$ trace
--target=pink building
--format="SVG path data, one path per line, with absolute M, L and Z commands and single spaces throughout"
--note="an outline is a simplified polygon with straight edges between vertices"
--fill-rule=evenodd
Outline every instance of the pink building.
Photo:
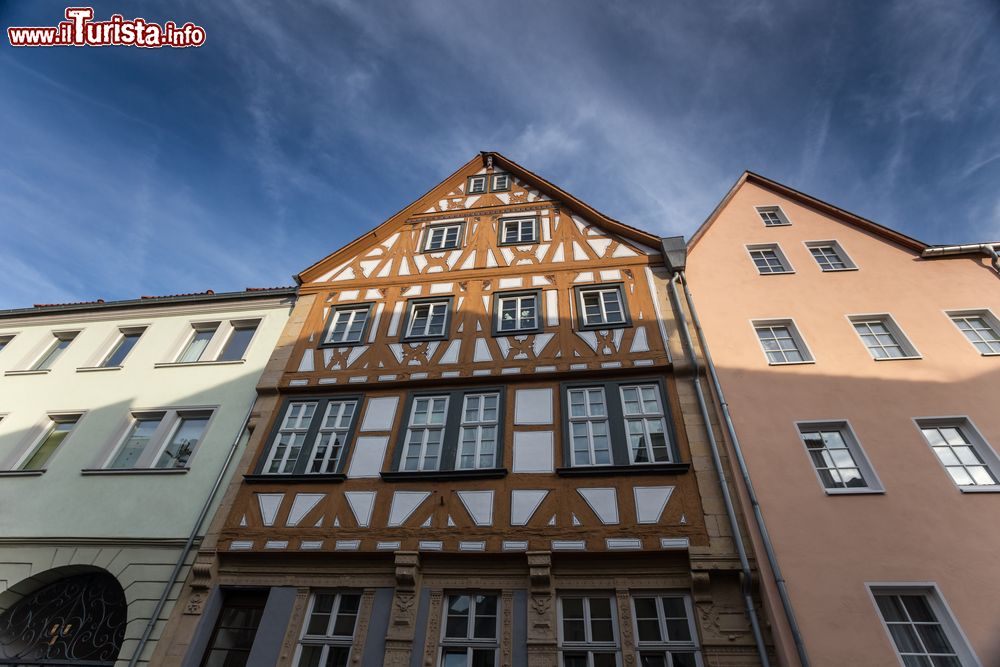
M 936 666 L 1000 665 L 1000 325 L 1000 285 L 992 244 L 933 247 L 752 173 L 745 173 L 689 242 L 686 278 L 728 407 L 736 437 L 753 489 L 740 489 L 750 517 L 753 491 L 787 592 L 784 602 L 773 569 L 762 581 L 780 664 L 818 667 L 875 665 Z M 767 569 L 765 538 L 758 522 L 751 534 L 763 568 Z

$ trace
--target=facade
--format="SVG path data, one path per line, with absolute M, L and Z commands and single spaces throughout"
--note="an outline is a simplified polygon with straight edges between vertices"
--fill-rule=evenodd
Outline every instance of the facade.
M 258 380 L 292 309 L 294 288 L 139 299 L 134 301 L 56 305 L 0 312 L 0 618 L 0 664 L 123 666 L 148 663 L 163 624 L 173 607 L 179 591 L 204 530 L 200 515 L 219 505 L 211 502 L 216 483 L 228 481 L 230 455 L 236 452 Z
M 711 436 L 695 396 L 693 368 L 681 344 L 658 238 L 615 221 L 496 153 L 482 153 L 388 221 L 299 274 L 299 299 L 258 390 L 247 451 L 205 540 L 154 658 L 155 665 L 453 666 L 761 665 L 753 630 L 752 557 L 745 558 L 712 461 Z
M 1000 382 L 1000 291 L 990 244 L 934 248 L 752 173 L 744 175 L 690 242 L 687 277 L 784 582 L 793 614 L 785 616 L 772 572 L 762 578 L 781 664 L 800 665 L 791 624 L 796 622 L 805 657 L 810 665 L 1000 665 L 997 621 L 1000 617 L 1000 532 L 994 529 L 1000 504 L 1000 418 L 995 394 Z M 759 554 L 765 549 L 761 532 L 752 535 Z

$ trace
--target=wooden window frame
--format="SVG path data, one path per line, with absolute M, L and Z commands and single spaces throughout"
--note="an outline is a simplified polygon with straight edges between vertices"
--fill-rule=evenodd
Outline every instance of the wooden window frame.
M 450 332 L 454 310 L 454 296 L 435 296 L 433 297 L 425 297 L 410 299 L 406 302 L 400 337 L 400 342 L 416 342 L 440 340 L 447 340 L 450 336 Z M 408 335 L 409 327 L 414 307 L 417 305 L 429 303 L 439 303 L 446 302 L 447 306 L 443 331 L 441 335 L 413 336 Z
M 626 293 L 624 282 L 610 282 L 608 283 L 596 283 L 574 286 L 574 298 L 576 310 L 575 317 L 575 328 L 579 331 L 589 331 L 622 328 L 629 328 L 633 326 L 629 304 Z M 585 323 L 583 297 L 584 292 L 596 290 L 610 290 L 617 289 L 619 293 L 619 298 L 621 303 L 624 321 L 619 323 L 611 323 L 589 324 Z
M 358 303 L 341 304 L 332 307 L 325 323 L 319 348 L 353 347 L 367 344 L 366 340 L 370 332 L 370 328 L 372 325 L 372 314 L 374 307 L 374 302 L 362 302 Z M 345 342 L 328 342 L 329 334 L 333 325 L 334 319 L 338 312 L 353 310 L 361 310 L 366 309 L 366 320 L 360 337 L 358 341 Z
M 541 289 L 531 289 L 500 292 L 494 292 L 493 299 L 492 333 L 493 337 L 505 337 L 523 335 L 529 335 L 541 333 L 543 329 L 543 305 Z M 536 304 L 536 310 L 535 327 L 505 331 L 500 330 L 501 300 L 507 298 L 533 296 Z

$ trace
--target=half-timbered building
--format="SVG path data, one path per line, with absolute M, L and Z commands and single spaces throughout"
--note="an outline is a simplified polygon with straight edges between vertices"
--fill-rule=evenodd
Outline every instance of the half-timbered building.
M 301 272 L 299 300 L 259 389 L 248 450 L 181 598 L 187 602 L 172 620 L 158 662 L 164 665 L 428 666 L 760 665 L 745 599 L 751 584 L 739 560 L 703 420 L 697 412 L 690 365 L 679 342 L 659 237 L 616 221 L 497 153 L 483 153 L 378 227 Z

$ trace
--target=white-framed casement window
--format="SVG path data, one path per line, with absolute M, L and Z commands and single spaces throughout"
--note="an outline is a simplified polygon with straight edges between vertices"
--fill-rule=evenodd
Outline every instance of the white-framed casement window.
M 496 593 L 466 592 L 448 594 L 444 611 L 444 627 L 440 643 L 439 667 L 494 667 L 498 665 L 499 651 L 499 634 L 498 630 L 499 608 L 499 597 Z
M 353 304 L 334 307 L 331 312 L 322 345 L 354 345 L 362 343 L 372 308 L 372 304 Z
M 459 249 L 461 246 L 461 241 L 463 226 L 462 222 L 452 224 L 440 224 L 429 226 L 425 233 L 424 252 L 432 252 Z
M 811 462 L 824 489 L 830 494 L 840 494 L 879 491 L 883 490 L 881 483 L 848 423 L 844 421 L 832 421 L 828 422 L 797 422 L 798 431 Z
M 758 244 L 745 246 L 759 274 L 764 275 L 794 273 L 790 263 L 785 256 L 779 245 L 775 243 L 769 244 Z
M 771 206 L 757 206 L 756 210 L 764 225 L 770 227 L 791 225 L 790 221 L 781 208 L 776 205 Z
M 890 315 L 886 314 L 875 314 L 871 315 L 853 315 L 847 316 L 859 337 L 875 361 L 898 359 L 914 359 L 920 357 L 919 353 Z
M 283 414 L 273 432 L 267 453 L 258 469 L 262 475 L 320 475 L 341 473 L 346 461 L 346 454 L 353 435 L 361 396 L 351 395 L 304 400 L 290 400 L 284 407 Z
M 361 595 L 357 593 L 316 592 L 311 595 L 302 634 L 299 641 L 295 663 L 296 667 L 349 667 L 354 633 L 358 618 Z
M 487 190 L 487 185 L 488 177 L 484 173 L 479 175 L 470 176 L 467 181 L 466 193 L 470 195 L 479 194 L 484 194 Z
M 701 662 L 696 630 L 693 621 L 694 616 L 690 597 L 678 594 L 637 594 L 632 596 L 639 654 L 639 664 L 643 667 L 701 667 Z
M 2 334 L 0 337 L 0 353 L 11 343 L 15 336 L 14 334 Z
M 539 290 L 526 292 L 496 293 L 494 301 L 494 336 L 538 332 L 541 328 L 541 315 L 540 310 L 541 294 Z
M 464 397 L 456 469 L 472 469 L 495 468 L 496 463 L 500 396 L 496 391 L 488 393 L 466 393 Z
M 509 191 L 511 187 L 511 182 L 509 174 L 503 173 L 492 175 L 491 188 L 491 192 L 502 192 Z
M 809 363 L 814 361 L 813 357 L 795 324 L 792 320 L 755 320 L 753 324 L 755 332 L 770 365 Z
M 184 469 L 189 467 L 189 460 L 202 440 L 213 413 L 212 409 L 171 409 L 167 410 L 147 410 L 133 412 L 126 434 L 103 468 L 114 470 L 159 469 Z
M 585 595 L 560 595 L 558 602 L 559 624 L 559 641 L 560 663 L 562 667 L 619 667 L 621 656 L 615 609 L 616 605 L 612 596 L 600 594 L 587 594 Z
M 982 664 L 975 655 L 955 619 L 936 586 L 931 583 L 888 583 L 867 585 L 877 611 L 901 665 L 905 667 L 978 667 Z
M 569 408 L 569 425 L 571 441 L 571 466 L 610 465 L 612 461 L 609 434 L 609 418 L 604 387 L 570 388 L 567 393 Z
M 520 217 L 518 218 L 511 218 L 501 219 L 500 224 L 500 245 L 508 245 L 533 244 L 538 242 L 538 217 Z
M 623 412 L 629 447 L 630 463 L 637 464 L 669 462 L 671 458 L 670 448 L 665 425 L 665 415 L 658 386 L 653 384 L 621 385 L 620 390 Z
M 826 241 L 806 241 L 805 245 L 823 272 L 855 270 L 856 266 L 838 242 L 834 240 Z
M 260 323 L 260 318 L 254 319 L 191 323 L 191 329 L 175 362 L 176 363 L 235 362 L 244 359 L 247 350 L 256 333 Z
M 107 354 L 101 362 L 99 367 L 106 368 L 117 368 L 122 366 L 126 358 L 135 346 L 145 331 L 146 327 L 128 327 L 119 329 L 119 333 Z
M 967 417 L 947 418 L 920 418 L 915 421 L 924 438 L 954 482 L 963 491 L 991 491 L 1000 490 L 1000 458 Z
M 580 287 L 576 287 L 577 305 L 580 318 L 579 329 L 592 329 L 630 326 L 630 318 L 627 310 L 622 284 L 617 284 Z
M 13 467 L 14 470 L 23 471 L 41 471 L 45 470 L 47 463 L 67 438 L 71 435 L 82 416 L 80 413 L 55 413 L 47 415 L 48 422 L 43 433 L 28 449 Z
M 972 310 L 970 311 L 952 311 L 947 314 L 956 326 L 973 346 L 984 356 L 1000 355 L 1000 321 L 988 310 Z
M 401 469 L 407 471 L 415 471 L 438 470 L 440 465 L 441 451 L 446 426 L 447 412 L 450 396 L 420 396 L 413 399 L 405 439 Z
M 441 299 L 422 299 L 409 301 L 404 331 L 405 331 L 404 340 L 416 340 L 439 339 L 447 337 L 450 316 L 451 298 Z
M 46 371 L 50 370 L 56 361 L 70 345 L 79 333 L 79 331 L 61 331 L 52 333 L 53 339 L 40 356 L 35 361 L 29 370 L 36 371 Z

